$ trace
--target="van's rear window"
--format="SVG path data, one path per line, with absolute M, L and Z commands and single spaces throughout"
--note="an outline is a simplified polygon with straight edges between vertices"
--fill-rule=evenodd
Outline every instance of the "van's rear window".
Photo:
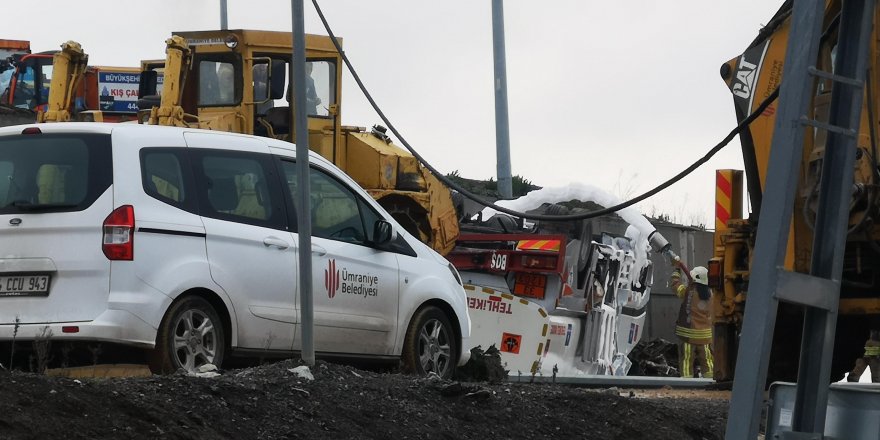
M 0 214 L 44 212 L 78 211 L 88 208 L 112 183 L 111 137 L 106 134 L 72 134 L 35 134 L 0 137 Z

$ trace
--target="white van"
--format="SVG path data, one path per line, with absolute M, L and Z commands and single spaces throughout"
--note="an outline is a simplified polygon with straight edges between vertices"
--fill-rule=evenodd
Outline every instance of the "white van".
M 151 366 L 155 371 L 194 370 L 206 363 L 220 364 L 231 355 L 292 354 L 302 349 L 296 218 L 297 169 L 293 144 L 266 138 L 192 129 L 124 124 L 62 123 L 0 128 L 0 342 L 35 340 L 50 331 L 52 341 L 105 341 L 152 349 Z M 469 358 L 470 325 L 465 294 L 458 273 L 450 263 L 407 232 L 347 175 L 313 152 L 310 170 L 313 268 L 314 344 L 317 355 L 401 359 L 407 369 L 420 374 L 432 371 L 447 377 Z

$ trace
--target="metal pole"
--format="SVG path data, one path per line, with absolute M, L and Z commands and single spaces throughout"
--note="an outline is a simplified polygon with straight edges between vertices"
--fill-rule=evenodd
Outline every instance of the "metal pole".
M 750 280 L 737 358 L 725 439 L 731 440 L 756 439 L 759 429 L 768 367 L 778 303 L 774 296 L 778 282 L 779 268 L 784 266 L 797 182 L 801 161 L 805 128 L 799 121 L 810 103 L 812 82 L 808 75 L 808 67 L 814 62 L 818 49 L 824 5 L 822 0 L 801 0 L 793 3 L 789 42 L 785 58 L 785 74 L 780 87 L 779 103 L 771 147 L 760 221 L 758 227 Z
M 227 0 L 220 0 L 220 26 L 221 30 L 228 30 L 227 13 Z
M 506 69 L 506 63 L 504 37 L 503 8 L 502 0 L 492 0 L 493 43 L 496 132 L 497 175 L 499 192 L 503 199 L 512 199 L 512 185 L 510 151 Z
M 299 284 L 301 317 L 302 359 L 308 366 L 314 366 L 315 360 L 313 341 L 313 317 L 311 235 L 310 201 L 309 158 L 305 87 L 305 62 L 303 0 L 292 0 L 293 29 L 292 36 L 293 48 L 290 77 L 292 78 L 294 103 L 294 122 L 297 166 L 297 207 L 297 228 L 299 240 L 298 254 L 299 258 Z
M 840 282 L 842 274 L 853 187 L 854 165 L 858 148 L 856 134 L 846 135 L 836 131 L 828 131 L 825 145 L 812 250 L 811 275 Z M 837 306 L 830 311 L 808 306 L 805 315 L 792 427 L 794 432 L 823 433 L 825 427 L 832 359 L 837 318 Z M 834 83 L 828 119 L 830 125 L 858 129 L 861 114 L 874 4 L 875 0 L 848 0 L 842 4 L 834 70 L 834 74 L 857 80 L 858 86 L 839 82 Z M 833 296 L 835 306 L 839 301 L 839 292 L 827 292 L 827 296 Z

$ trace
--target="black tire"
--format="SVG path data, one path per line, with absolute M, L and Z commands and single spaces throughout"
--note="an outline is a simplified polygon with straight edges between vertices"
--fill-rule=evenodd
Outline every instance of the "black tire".
M 202 365 L 213 364 L 219 368 L 224 360 L 226 341 L 224 325 L 214 307 L 205 299 L 194 296 L 188 296 L 172 304 L 162 321 L 157 334 L 156 347 L 151 355 L 150 368 L 155 373 L 170 373 L 182 369 L 188 372 L 196 372 Z
M 402 358 L 404 368 L 406 372 L 423 376 L 433 372 L 445 379 L 451 379 L 454 373 L 458 358 L 458 340 L 447 316 L 438 308 L 431 306 L 418 310 L 411 320 L 406 333 L 403 347 Z

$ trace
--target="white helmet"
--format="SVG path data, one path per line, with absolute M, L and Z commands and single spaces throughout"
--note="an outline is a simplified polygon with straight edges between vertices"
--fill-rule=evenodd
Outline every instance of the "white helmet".
M 691 277 L 695 282 L 699 284 L 708 285 L 708 270 L 704 267 L 698 266 L 693 268 L 690 273 Z

